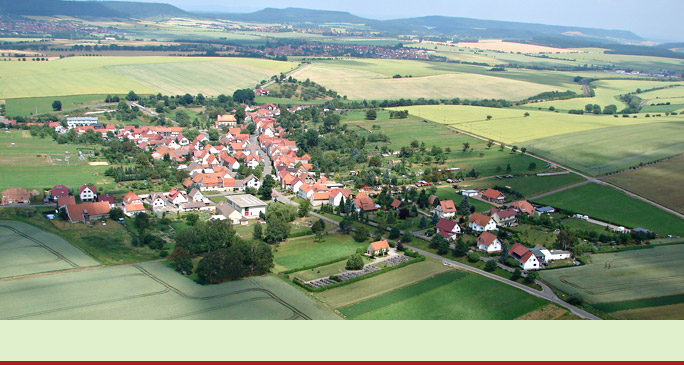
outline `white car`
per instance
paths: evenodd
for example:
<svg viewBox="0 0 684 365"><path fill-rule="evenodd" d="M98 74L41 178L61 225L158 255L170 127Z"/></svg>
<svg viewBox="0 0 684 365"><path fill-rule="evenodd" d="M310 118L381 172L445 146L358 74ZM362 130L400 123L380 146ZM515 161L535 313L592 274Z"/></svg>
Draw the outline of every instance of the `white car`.
<svg viewBox="0 0 684 365"><path fill-rule="evenodd" d="M449 263L445 261L443 263L444 266L449 266Z"/></svg>

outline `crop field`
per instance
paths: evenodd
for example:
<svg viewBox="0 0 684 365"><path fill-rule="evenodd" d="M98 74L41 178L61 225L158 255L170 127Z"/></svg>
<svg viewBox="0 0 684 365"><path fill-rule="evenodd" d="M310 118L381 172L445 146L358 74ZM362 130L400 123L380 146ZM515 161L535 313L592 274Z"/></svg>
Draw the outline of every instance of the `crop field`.
<svg viewBox="0 0 684 365"><path fill-rule="evenodd" d="M644 118L642 114L637 118L615 118L611 116L574 115L544 111L530 111L530 116L524 117L523 111L514 109L501 109L466 106L413 106L393 109L408 110L411 114L498 141L527 148L530 152L593 175L598 175L679 154L684 152L684 144L678 136L684 131L684 116L678 116ZM487 115L492 116L492 120L487 120Z"/></svg>
<svg viewBox="0 0 684 365"><path fill-rule="evenodd" d="M666 235L670 234L684 236L684 221L678 217L663 211L646 203L626 195L610 187L590 183L535 200L539 204L548 205L576 213L585 214L592 218L631 228L642 227L661 235Z"/></svg>
<svg viewBox="0 0 684 365"><path fill-rule="evenodd" d="M430 320L468 319L473 320L496 319L514 319L544 306L547 302L504 284L480 276L453 270L412 285L407 286L346 307L340 308L340 312L351 319ZM494 306L488 304L498 303Z"/></svg>
<svg viewBox="0 0 684 365"><path fill-rule="evenodd" d="M640 195L684 214L684 189L682 189L682 183L684 180L684 158L681 157L654 165L608 177L605 180L615 184L625 189Z"/></svg>
<svg viewBox="0 0 684 365"><path fill-rule="evenodd" d="M457 47L461 47L486 50L492 50L496 51L518 53L516 52L527 53L564 53L573 52L572 50L559 48L512 42L508 42L496 39L483 39L476 42L459 42L454 45Z"/></svg>
<svg viewBox="0 0 684 365"><path fill-rule="evenodd" d="M335 234L324 236L323 242L315 242L314 238L310 237L299 239L291 239L285 242L281 243L274 254L274 261L276 265L276 271L283 271L312 265L351 255L359 248L363 248L368 247L370 241L362 242L361 243L354 241L351 235Z"/></svg>
<svg viewBox="0 0 684 365"><path fill-rule="evenodd" d="M202 286L186 278L160 263L149 263L135 266L122 266L26 278L12 281L0 282L1 319L188 319L193 320L246 319L338 319L339 317L308 298L295 288L273 276L257 277L211 286Z"/></svg>
<svg viewBox="0 0 684 365"><path fill-rule="evenodd" d="M70 57L47 62L23 62L9 63L0 70L0 98L47 97L67 95L96 94L124 94L131 90L139 94L162 93L168 94L201 93L208 95L228 94L239 88L251 86L262 80L280 72L286 72L296 67L296 63L256 59L181 57Z"/></svg>
<svg viewBox="0 0 684 365"><path fill-rule="evenodd" d="M62 104L62 111L67 111L72 109L76 109L85 105L103 103L105 99L106 95L73 95L71 96L47 97L6 99L5 103L7 116L23 116L37 113L42 114L53 111L52 106L52 101L59 100Z"/></svg>
<svg viewBox="0 0 684 365"><path fill-rule="evenodd" d="M0 181L0 190L15 187L20 187L39 190L61 184L76 188L85 183L101 184L110 184L112 179L103 175L108 166L89 166L87 160L79 160L78 155L78 149L86 147L68 144L60 145L48 137L44 138L30 136L27 131L12 130L0 132L0 173L3 177Z"/></svg>
<svg viewBox="0 0 684 365"><path fill-rule="evenodd" d="M650 249L638 250L591 255L591 263L583 266L543 271L540 278L568 294L579 293L587 301L598 309L609 312L680 303L684 302L684 279L684 267L680 264L684 257L684 245L673 245L669 246L661 246Z"/></svg>
<svg viewBox="0 0 684 365"><path fill-rule="evenodd" d="M522 176L517 176L513 178L503 179L492 178L470 182L472 187L483 189L496 185L501 186L509 186L516 191L527 197L547 192L566 186L585 181L585 179L578 175L571 173L565 175L543 176L530 175Z"/></svg>
<svg viewBox="0 0 684 365"><path fill-rule="evenodd" d="M99 265L99 263L60 237L22 222L0 220L0 278L5 278L30 274L80 268Z"/></svg>

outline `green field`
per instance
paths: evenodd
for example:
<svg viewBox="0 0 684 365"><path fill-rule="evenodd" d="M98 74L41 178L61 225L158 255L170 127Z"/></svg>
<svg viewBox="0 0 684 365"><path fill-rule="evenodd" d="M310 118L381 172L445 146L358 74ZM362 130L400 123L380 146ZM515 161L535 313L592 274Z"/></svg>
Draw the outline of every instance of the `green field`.
<svg viewBox="0 0 684 365"><path fill-rule="evenodd" d="M345 267L346 265L347 259L344 259L335 263L318 267L313 269L305 270L293 273L292 276L298 277L304 281L308 281L320 278L328 277L332 275L336 275L347 271ZM372 261L370 257L362 256L366 264Z"/></svg>
<svg viewBox="0 0 684 365"><path fill-rule="evenodd" d="M684 214L684 189L682 189L682 183L684 180L684 158L678 158L669 161L608 177L605 180L677 211Z"/></svg>
<svg viewBox="0 0 684 365"><path fill-rule="evenodd" d="M534 200L536 203L547 205L573 212L587 215L592 218L631 228L642 227L653 231L660 235L666 235L671 234L684 236L684 221L676 216L667 213L646 203L628 196L612 188L595 184L586 184L578 187Z"/></svg>
<svg viewBox="0 0 684 365"><path fill-rule="evenodd" d="M593 306L605 312L610 312L684 302L684 283L682 279L684 272L681 262L684 257L684 245L672 245L670 246L661 246L649 249L591 255L591 263L577 267L541 271L541 278L555 287L569 294L578 293Z"/></svg>
<svg viewBox="0 0 684 365"><path fill-rule="evenodd" d="M260 81L280 72L286 72L296 67L296 63L260 59L230 58L168 57L72 57L46 62L15 62L7 63L0 71L0 98L48 97L65 95L124 94L131 90L139 94L162 93L172 95L188 93L209 95L230 94L238 88L251 87Z"/></svg>
<svg viewBox="0 0 684 365"><path fill-rule="evenodd" d="M0 319L188 319L192 320L245 319L338 319L339 317L308 298L298 290L279 279L271 276L257 277L211 286L202 286L185 278L160 262L133 266L122 266L45 276L34 277L0 283L0 301L4 304Z"/></svg>
<svg viewBox="0 0 684 365"><path fill-rule="evenodd" d="M501 186L507 186L527 197L547 192L566 186L585 181L585 179L576 174L571 173L564 175L542 176L531 175L521 176L517 176L513 178L504 179L492 178L470 182L470 187L485 189L496 185Z"/></svg>
<svg viewBox="0 0 684 365"><path fill-rule="evenodd" d="M353 240L352 235L335 234L324 236L324 242L315 242L314 238L310 237L299 239L291 239L285 242L281 243L274 254L274 260L277 271L283 271L312 265L351 255L359 248L363 248L368 247L370 241L363 242L359 243Z"/></svg>
<svg viewBox="0 0 684 365"><path fill-rule="evenodd" d="M22 222L0 220L0 278L4 278L44 272L48 272L100 265L97 261L58 236Z"/></svg>
<svg viewBox="0 0 684 365"><path fill-rule="evenodd" d="M547 302L506 285L480 276L457 271L451 271L415 284L383 294L362 302L341 308L340 312L349 318L356 319L425 320L468 319L472 320L495 319L514 319L544 306Z"/></svg>
<svg viewBox="0 0 684 365"><path fill-rule="evenodd" d="M53 101L58 100L62 102L62 111L66 111L79 108L91 104L103 103L105 99L106 95L75 95L71 96L46 97L6 99L6 115L11 116L23 116L33 114L35 115L37 110L38 115L53 111L52 106Z"/></svg>
<svg viewBox="0 0 684 365"><path fill-rule="evenodd" d="M103 175L108 166L89 166L87 160L79 160L77 150L91 147L69 144L59 145L49 137L43 138L30 136L29 131L11 130L0 132L0 173L3 177L0 181L0 190L15 187L21 187L29 189L39 189L50 188L57 184L63 184L72 188L79 188L83 183L102 185L112 184L112 179Z"/></svg>

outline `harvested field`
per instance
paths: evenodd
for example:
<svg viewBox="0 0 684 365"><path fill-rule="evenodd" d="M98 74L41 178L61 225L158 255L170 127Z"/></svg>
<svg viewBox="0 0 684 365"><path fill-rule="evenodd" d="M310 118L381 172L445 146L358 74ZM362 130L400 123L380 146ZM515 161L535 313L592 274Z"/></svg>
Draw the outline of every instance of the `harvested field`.
<svg viewBox="0 0 684 365"><path fill-rule="evenodd" d="M560 307L554 304L549 304L534 311L526 314L515 319L518 320L539 320L580 319L571 313L566 309Z"/></svg>

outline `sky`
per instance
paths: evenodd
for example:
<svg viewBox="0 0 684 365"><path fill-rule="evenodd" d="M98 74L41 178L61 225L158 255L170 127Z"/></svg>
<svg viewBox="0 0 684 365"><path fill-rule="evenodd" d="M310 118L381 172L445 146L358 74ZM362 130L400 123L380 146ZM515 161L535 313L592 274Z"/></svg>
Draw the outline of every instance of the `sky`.
<svg viewBox="0 0 684 365"><path fill-rule="evenodd" d="M482 19L612 29L629 30L646 39L658 41L684 41L684 0L532 0L424 0L420 1L392 0L251 0L247 1L223 0L140 0L150 2L166 2L188 11L235 12L243 13L256 11L268 7L282 8L295 7L314 9L346 11L359 16L375 19L390 19L434 15L455 16Z"/></svg>

